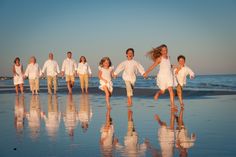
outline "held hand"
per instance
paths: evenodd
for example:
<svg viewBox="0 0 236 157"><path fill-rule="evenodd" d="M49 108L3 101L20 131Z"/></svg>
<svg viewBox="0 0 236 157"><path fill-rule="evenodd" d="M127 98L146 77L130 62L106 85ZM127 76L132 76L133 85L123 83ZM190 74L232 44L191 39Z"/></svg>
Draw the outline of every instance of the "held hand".
<svg viewBox="0 0 236 157"><path fill-rule="evenodd" d="M62 71L61 74L62 77L64 77L64 71Z"/></svg>
<svg viewBox="0 0 236 157"><path fill-rule="evenodd" d="M117 77L117 75L114 74L113 77L115 80Z"/></svg>
<svg viewBox="0 0 236 157"><path fill-rule="evenodd" d="M193 80L194 78L194 76L190 76L190 79Z"/></svg>
<svg viewBox="0 0 236 157"><path fill-rule="evenodd" d="M145 72L143 75L144 78L147 78L148 74Z"/></svg>
<svg viewBox="0 0 236 157"><path fill-rule="evenodd" d="M92 76L92 74L89 74L89 78L93 77Z"/></svg>

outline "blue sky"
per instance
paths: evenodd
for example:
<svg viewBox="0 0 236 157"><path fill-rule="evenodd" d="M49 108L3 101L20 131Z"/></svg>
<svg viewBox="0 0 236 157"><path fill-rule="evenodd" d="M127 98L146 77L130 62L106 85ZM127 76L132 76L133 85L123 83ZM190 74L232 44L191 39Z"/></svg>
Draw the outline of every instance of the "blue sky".
<svg viewBox="0 0 236 157"><path fill-rule="evenodd" d="M125 59L125 50L131 46L136 50L135 59L139 61L147 68L152 62L145 57L145 53L152 48L164 43L168 45L172 63L176 64L176 57L180 54L187 56L187 64L198 74L236 74L236 1L232 0L205 0L191 1L185 0L181 1L133 0L122 0L116 1L110 0L88 1L44 0L37 1L31 0L0 0L0 48L1 58L0 75L11 75L11 68L13 60L16 56L20 57L25 68L31 55L35 55L41 67L48 56L48 51L53 51L55 55L55 59L61 64L67 51L72 51L74 59L78 60L80 55L85 55L95 75L96 75L98 63L103 56L109 56L115 66Z"/></svg>

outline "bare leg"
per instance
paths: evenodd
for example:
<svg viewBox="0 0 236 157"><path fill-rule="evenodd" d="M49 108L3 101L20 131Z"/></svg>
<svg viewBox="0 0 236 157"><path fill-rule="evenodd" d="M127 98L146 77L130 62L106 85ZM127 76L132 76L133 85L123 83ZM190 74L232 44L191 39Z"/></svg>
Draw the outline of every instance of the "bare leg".
<svg viewBox="0 0 236 157"><path fill-rule="evenodd" d="M182 109L183 108L184 108L183 98L182 93L182 89L181 85L178 84L177 88L177 92L178 98Z"/></svg>
<svg viewBox="0 0 236 157"><path fill-rule="evenodd" d="M168 87L168 89L170 97L170 101L171 109L174 111L178 111L178 110L174 103L174 95L173 88L172 87Z"/></svg>
<svg viewBox="0 0 236 157"><path fill-rule="evenodd" d="M71 81L68 81L67 83L67 87L70 95L71 93L72 95L72 90Z"/></svg>
<svg viewBox="0 0 236 157"><path fill-rule="evenodd" d="M21 95L22 94L24 94L24 91L23 84L20 84Z"/></svg>
<svg viewBox="0 0 236 157"><path fill-rule="evenodd" d="M18 95L18 85L15 86L16 95Z"/></svg>
<svg viewBox="0 0 236 157"><path fill-rule="evenodd" d="M106 101L107 109L110 109L111 108L110 103L110 98L111 94L106 86L103 87L105 93Z"/></svg>
<svg viewBox="0 0 236 157"><path fill-rule="evenodd" d="M157 101L160 95L164 94L165 92L165 90L160 90L157 92L156 93L154 97L154 101L155 99Z"/></svg>
<svg viewBox="0 0 236 157"><path fill-rule="evenodd" d="M161 126L166 126L166 123L162 121L161 120L160 118L156 113L154 117L155 119L159 124Z"/></svg>
<svg viewBox="0 0 236 157"><path fill-rule="evenodd" d="M132 106L132 97L131 96L127 96L127 102L128 106Z"/></svg>

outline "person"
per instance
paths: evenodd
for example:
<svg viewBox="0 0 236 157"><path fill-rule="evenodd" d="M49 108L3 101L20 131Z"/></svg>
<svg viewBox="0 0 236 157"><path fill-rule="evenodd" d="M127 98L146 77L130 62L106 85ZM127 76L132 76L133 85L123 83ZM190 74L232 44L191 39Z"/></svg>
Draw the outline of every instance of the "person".
<svg viewBox="0 0 236 157"><path fill-rule="evenodd" d="M126 86L127 96L127 103L129 106L132 105L132 99L134 86L136 79L136 74L138 70L140 74L143 75L145 71L144 70L143 66L138 62L133 59L134 57L134 50L133 48L129 48L126 50L126 54L127 60L124 61L119 64L116 69L114 73L115 78L121 71L124 71L122 77L124 81Z"/></svg>
<svg viewBox="0 0 236 157"><path fill-rule="evenodd" d="M158 130L158 139L160 144L161 152L161 156L166 157L173 157L174 155L174 151L175 133L174 127L175 119L175 115L173 111L171 111L170 118L170 126L168 127L166 123L160 119L159 115L156 114L155 116L155 120L157 121L160 126L160 128Z"/></svg>
<svg viewBox="0 0 236 157"><path fill-rule="evenodd" d="M72 59L72 52L68 51L70 52L67 52L67 57L63 62L61 71L62 76L66 75L67 89L68 87L69 94L72 94L72 87L74 86L75 78L76 70L77 66L75 61L76 60Z"/></svg>
<svg viewBox="0 0 236 157"><path fill-rule="evenodd" d="M36 62L36 59L33 55L30 59L30 62L27 67L25 73L25 77L28 77L29 79L30 89L33 95L34 94L38 94L39 88L39 79L42 73L41 74L41 70L39 66Z"/></svg>
<svg viewBox="0 0 236 157"><path fill-rule="evenodd" d="M14 64L12 69L13 73L13 82L15 87L16 95L18 95L18 89L20 85L20 88L21 94L24 94L24 87L23 89L24 82L23 75L24 77L23 66L20 62L20 58L18 57L17 56L14 60Z"/></svg>
<svg viewBox="0 0 236 157"><path fill-rule="evenodd" d="M110 105L110 98L112 94L113 90L113 85L112 81L113 71L114 68L112 67L112 63L109 57L103 57L100 62L99 64L99 68L97 69L99 69L98 76L100 81L100 85L99 88L105 92L106 98L106 104L108 109L111 108Z"/></svg>
<svg viewBox="0 0 236 157"><path fill-rule="evenodd" d="M15 127L18 135L22 135L23 134L23 130L24 128L26 111L25 100L24 95L19 96L18 94L15 98L15 109L14 107L15 115L15 119L14 117L15 123L14 122L15 126Z"/></svg>
<svg viewBox="0 0 236 157"><path fill-rule="evenodd" d="M81 56L79 62L77 70L77 74L79 75L80 80L80 84L82 93L84 93L84 88L85 90L85 92L88 93L88 78L92 76L91 68L90 67L88 63L87 62L86 58L83 56Z"/></svg>
<svg viewBox="0 0 236 157"><path fill-rule="evenodd" d="M57 95L48 95L48 113L47 117L45 113L43 116L43 118L45 122L45 127L47 131L48 135L51 139L55 139L55 138L57 134L58 129L59 129L61 118L61 112L59 110L58 103L58 99Z"/></svg>
<svg viewBox="0 0 236 157"><path fill-rule="evenodd" d="M42 71L42 72L44 75L46 71L47 77L47 82L48 90L48 94L52 94L52 83L54 87L54 94L56 94L57 90L57 76L60 72L58 63L52 58L54 58L53 53L49 53L49 59L46 61L45 61Z"/></svg>
<svg viewBox="0 0 236 157"><path fill-rule="evenodd" d="M177 124L176 135L176 143L175 145L176 147L179 151L180 156L183 157L188 156L188 149L194 146L194 144L196 140L196 135L195 133L191 133L189 137L189 135L188 130L184 123L183 118L184 112L184 108L181 108L180 112L178 117L176 117L176 121L178 125Z"/></svg>
<svg viewBox="0 0 236 157"><path fill-rule="evenodd" d="M147 55L149 57L153 60L154 63L150 66L146 72L145 71L144 77L147 77L150 72L157 66L160 65L160 69L158 74L157 75L157 85L158 85L160 90L156 92L155 96L154 97L155 100L158 100L159 96L165 93L165 90L168 89L170 96L171 111L172 110L178 111L177 110L177 106L175 106L174 101L174 94L173 89L174 83L172 71L171 69L170 58L168 55L168 49L166 45L163 44L158 47L148 52Z"/></svg>
<svg viewBox="0 0 236 157"><path fill-rule="evenodd" d="M182 94L183 88L186 84L186 78L189 74L191 80L192 79L196 76L195 75L194 72L187 66L185 64L185 56L181 55L177 57L178 64L177 67L174 68L174 75L176 79L175 80L177 85L176 90L177 88L177 93L181 107L182 108L184 108L183 98Z"/></svg>

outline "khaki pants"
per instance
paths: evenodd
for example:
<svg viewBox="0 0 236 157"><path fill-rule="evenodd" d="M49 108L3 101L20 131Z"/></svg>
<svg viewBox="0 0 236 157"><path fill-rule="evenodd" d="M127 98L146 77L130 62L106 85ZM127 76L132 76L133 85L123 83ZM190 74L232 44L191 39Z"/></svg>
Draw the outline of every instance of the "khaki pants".
<svg viewBox="0 0 236 157"><path fill-rule="evenodd" d="M51 94L52 92L52 83L54 87L54 93L56 93L57 89L57 76L48 76L47 79L48 93Z"/></svg>
<svg viewBox="0 0 236 157"><path fill-rule="evenodd" d="M38 92L39 88L39 79L38 78L36 79L29 79L30 89L32 91L37 90Z"/></svg>
<svg viewBox="0 0 236 157"><path fill-rule="evenodd" d="M80 74L79 76L80 80L80 84L81 88L82 89L86 88L87 90L88 86L88 74Z"/></svg>
<svg viewBox="0 0 236 157"><path fill-rule="evenodd" d="M134 84L133 84L129 81L125 81L126 88L127 94L128 97L133 96L133 94Z"/></svg>
<svg viewBox="0 0 236 157"><path fill-rule="evenodd" d="M178 98L182 100L183 98L182 94L183 88L179 83L176 88L177 92L177 96L180 97Z"/></svg>

